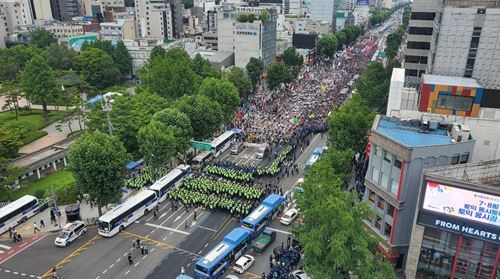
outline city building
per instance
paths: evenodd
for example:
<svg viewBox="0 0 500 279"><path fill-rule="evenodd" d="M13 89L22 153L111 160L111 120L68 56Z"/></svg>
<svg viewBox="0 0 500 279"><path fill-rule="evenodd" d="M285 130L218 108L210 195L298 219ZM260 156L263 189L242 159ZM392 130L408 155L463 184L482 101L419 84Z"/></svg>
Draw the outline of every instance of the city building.
<svg viewBox="0 0 500 279"><path fill-rule="evenodd" d="M119 19L114 22L105 22L100 24L101 28L100 33L101 39L106 40L133 40L135 37L135 27L133 19Z"/></svg>
<svg viewBox="0 0 500 279"><path fill-rule="evenodd" d="M335 0L306 0L305 4L309 13L309 18L314 21L318 21L327 22L330 24L335 24L336 10L336 6Z"/></svg>
<svg viewBox="0 0 500 279"><path fill-rule="evenodd" d="M152 1L146 0L135 0L136 24L135 28L137 37L155 40L174 39L173 23L173 16L170 4L162 0L156 0Z"/></svg>
<svg viewBox="0 0 500 279"><path fill-rule="evenodd" d="M182 2L182 0L165 0L169 3L172 16L172 27L173 37L178 39L184 37L184 31L183 18L184 6Z"/></svg>
<svg viewBox="0 0 500 279"><path fill-rule="evenodd" d="M492 5L496 3L494 7L486 7L483 1L467 1L465 5L460 1L452 0L445 3L440 20L440 27L437 34L439 38L431 43L431 53L430 62L428 65L428 72L433 74L446 75L474 78L484 87L488 89L495 89L499 90L496 94L500 94L500 43L499 37L500 33L500 2L491 2Z"/></svg>
<svg viewBox="0 0 500 279"><path fill-rule="evenodd" d="M207 45L208 48L212 50L218 50L218 38L217 33L209 31L210 32L204 32L202 35L202 40L205 45Z"/></svg>
<svg viewBox="0 0 500 279"><path fill-rule="evenodd" d="M136 76L139 69L146 63L150 56L150 54L153 48L158 42L155 40L148 40L142 39L140 40L125 40L123 41L128 51L132 58L133 72Z"/></svg>
<svg viewBox="0 0 500 279"><path fill-rule="evenodd" d="M27 0L18 1L20 0L0 0L0 9L2 10L4 25L3 23L2 28L6 28L4 29L7 36L13 35L17 29L18 29L22 26L33 25L33 18L31 6L30 2Z"/></svg>
<svg viewBox="0 0 500 279"><path fill-rule="evenodd" d="M50 1L44 0L30 0L32 7L32 11L33 19L36 21L53 20L52 12L51 8Z"/></svg>
<svg viewBox="0 0 500 279"><path fill-rule="evenodd" d="M212 65L214 67L218 69L222 69L227 68L234 66L234 53L232 52L216 51L211 51L197 50L190 54L191 58L193 58L198 54L200 54L203 58L208 60Z"/></svg>
<svg viewBox="0 0 500 279"><path fill-rule="evenodd" d="M51 32L54 36L54 37L58 39L69 38L85 35L84 29L82 24L80 23L64 22L52 22L52 23L48 25L40 26Z"/></svg>
<svg viewBox="0 0 500 279"><path fill-rule="evenodd" d="M232 5L224 5L217 11L218 21L217 25L218 45L218 51L234 52L235 58L235 65L244 69L251 57L260 59L267 65L275 61L276 55L276 41L277 33L276 26L277 14L275 8L261 7L240 7ZM249 14L255 15L255 20L251 21L247 21L243 16Z"/></svg>
<svg viewBox="0 0 500 279"><path fill-rule="evenodd" d="M420 183L419 200L415 217L405 270L406 278L481 278L496 279L500 274L500 160L494 160L433 168L424 170L423 176Z"/></svg>
<svg viewBox="0 0 500 279"><path fill-rule="evenodd" d="M418 79L427 69L428 58L430 54L430 47L435 24L437 25L439 20L436 16L440 2L432 0L417 0L413 2L412 7L407 36L407 40L404 63L405 73L413 83L418 83Z"/></svg>
<svg viewBox="0 0 500 279"><path fill-rule="evenodd" d="M369 135L369 159L365 181L366 187L363 198L374 212L365 222L368 228L381 239L379 249L387 258L395 263L396 268L403 267L406 259L417 202L420 177L423 170L428 168L469 162L474 148L475 141L466 126L439 122L402 119L377 115Z"/></svg>
<svg viewBox="0 0 500 279"><path fill-rule="evenodd" d="M49 0L52 11L52 15L54 19L62 21L67 21L71 20L72 17L75 17L79 15L79 9L78 0Z"/></svg>

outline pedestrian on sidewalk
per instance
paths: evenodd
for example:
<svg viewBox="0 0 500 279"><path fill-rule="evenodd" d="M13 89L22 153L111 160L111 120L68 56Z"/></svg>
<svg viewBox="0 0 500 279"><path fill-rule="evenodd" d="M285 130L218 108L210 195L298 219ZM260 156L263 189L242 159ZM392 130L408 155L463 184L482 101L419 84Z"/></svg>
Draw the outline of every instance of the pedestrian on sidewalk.
<svg viewBox="0 0 500 279"><path fill-rule="evenodd" d="M16 232L14 234L14 239L17 241L13 241L15 242L18 241L16 242L21 242L22 240L22 238L20 234Z"/></svg>
<svg viewBox="0 0 500 279"><path fill-rule="evenodd" d="M156 210L153 212L154 218L155 220L158 219L157 211Z"/></svg>
<svg viewBox="0 0 500 279"><path fill-rule="evenodd" d="M40 221L40 228L43 228L41 227L45 228L45 224L42 218Z"/></svg>
<svg viewBox="0 0 500 279"><path fill-rule="evenodd" d="M12 239L13 234L12 229L10 226L8 229L9 235L9 239Z"/></svg>
<svg viewBox="0 0 500 279"><path fill-rule="evenodd" d="M128 254L128 259L129 265L132 265L133 263L133 259L131 253Z"/></svg>
<svg viewBox="0 0 500 279"><path fill-rule="evenodd" d="M141 245L140 250L141 248L141 254L144 255L145 253L145 249L144 245Z"/></svg>
<svg viewBox="0 0 500 279"><path fill-rule="evenodd" d="M141 241L138 237L136 240L136 248L138 248L139 250L141 243Z"/></svg>
<svg viewBox="0 0 500 279"><path fill-rule="evenodd" d="M36 232L39 231L41 230L39 229L37 224L36 221L33 223L34 234L38 233Z"/></svg>
<svg viewBox="0 0 500 279"><path fill-rule="evenodd" d="M193 220L196 221L197 219L197 213L198 212L194 211Z"/></svg>
<svg viewBox="0 0 500 279"><path fill-rule="evenodd" d="M52 272L52 278L57 279L59 279L59 277L57 273L57 267L53 267Z"/></svg>
<svg viewBox="0 0 500 279"><path fill-rule="evenodd" d="M185 223L185 229L189 228L188 222L186 218Z"/></svg>

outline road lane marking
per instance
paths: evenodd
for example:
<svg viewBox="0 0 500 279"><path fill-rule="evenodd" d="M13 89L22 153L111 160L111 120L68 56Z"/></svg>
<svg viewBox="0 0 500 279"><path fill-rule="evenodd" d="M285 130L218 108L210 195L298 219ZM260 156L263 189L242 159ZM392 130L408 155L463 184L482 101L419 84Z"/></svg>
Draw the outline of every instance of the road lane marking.
<svg viewBox="0 0 500 279"><path fill-rule="evenodd" d="M201 258L201 256L202 255L198 254L182 249L177 247L176 250L181 251L183 253L187 253L192 255L198 258Z"/></svg>
<svg viewBox="0 0 500 279"><path fill-rule="evenodd" d="M178 230L176 229L163 226L149 223L147 223L144 225L155 227L161 229L168 230L172 232L180 233L181 234L188 235L190 234L184 231Z"/></svg>
<svg viewBox="0 0 500 279"><path fill-rule="evenodd" d="M116 261L117 264L121 259L122 258L118 258Z"/></svg>
<svg viewBox="0 0 500 279"><path fill-rule="evenodd" d="M104 270L102 274L108 273L106 272L109 270L105 269L107 270Z"/></svg>
<svg viewBox="0 0 500 279"><path fill-rule="evenodd" d="M267 228L271 229L274 230L274 231L289 235L293 234L290 232L288 232L281 230L270 227Z"/></svg>
<svg viewBox="0 0 500 279"><path fill-rule="evenodd" d="M214 232L218 232L214 229L213 229L206 227L200 225L200 226L197 227L200 228Z"/></svg>
<svg viewBox="0 0 500 279"><path fill-rule="evenodd" d="M6 258L1 261L0 264L2 264L10 259L19 253L23 251L32 245L36 243L48 235L45 235L39 238L33 238L34 241L25 246L23 249L21 249L10 255ZM8 254L12 253L15 250L10 250Z"/></svg>
<svg viewBox="0 0 500 279"><path fill-rule="evenodd" d="M198 254L201 254L203 251L204 250L200 250Z"/></svg>
<svg viewBox="0 0 500 279"><path fill-rule="evenodd" d="M176 247L167 243L152 239L144 236L124 231L122 231L122 234L128 237L133 237L142 239L159 245L170 249L175 249Z"/></svg>
<svg viewBox="0 0 500 279"><path fill-rule="evenodd" d="M231 216L228 216L217 230L218 232L214 234L210 237L210 239L214 239L218 237L218 235L220 235L225 227L229 224L231 220Z"/></svg>
<svg viewBox="0 0 500 279"><path fill-rule="evenodd" d="M152 252L156 249L154 248L152 248L151 251Z"/></svg>
<svg viewBox="0 0 500 279"><path fill-rule="evenodd" d="M2 248L7 249L7 250L11 248L11 247L6 245L0 244L0 248Z"/></svg>
<svg viewBox="0 0 500 279"><path fill-rule="evenodd" d="M204 247L207 247L208 245L208 243L206 243Z"/></svg>
<svg viewBox="0 0 500 279"><path fill-rule="evenodd" d="M90 245L94 244L97 239L101 238L101 236L99 235L95 235L94 237L90 239L62 260L54 266L58 269L61 269L65 263L66 263L72 260L70 259L75 256L80 254L80 252L86 250ZM40 278L44 278L50 276L52 276L52 268L47 271L47 272L43 274Z"/></svg>
<svg viewBox="0 0 500 279"><path fill-rule="evenodd" d="M317 139L320 135L321 134L317 134L310 143L300 156L297 158L296 162L297 162L306 154L309 149L310 148L314 145L313 144Z"/></svg>
<svg viewBox="0 0 500 279"><path fill-rule="evenodd" d="M143 258L144 259L149 255L144 255Z"/></svg>
<svg viewBox="0 0 500 279"><path fill-rule="evenodd" d="M135 267L139 265L140 261L139 261L133 266Z"/></svg>
<svg viewBox="0 0 500 279"><path fill-rule="evenodd" d="M115 264L112 264L108 267L111 269L114 265Z"/></svg>
<svg viewBox="0 0 500 279"><path fill-rule="evenodd" d="M17 272L12 272L17 275L18 274L20 273Z"/></svg>
<svg viewBox="0 0 500 279"><path fill-rule="evenodd" d="M160 219L164 217L165 215L166 217L166 213L164 213L158 218Z"/></svg>
<svg viewBox="0 0 500 279"><path fill-rule="evenodd" d="M129 274L131 270L129 270L125 272L125 275L128 275Z"/></svg>

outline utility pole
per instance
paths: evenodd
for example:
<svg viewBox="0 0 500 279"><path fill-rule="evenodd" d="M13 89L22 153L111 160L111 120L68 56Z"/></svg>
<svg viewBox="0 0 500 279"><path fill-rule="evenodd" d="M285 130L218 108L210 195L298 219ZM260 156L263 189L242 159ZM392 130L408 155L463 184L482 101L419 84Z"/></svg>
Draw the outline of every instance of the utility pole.
<svg viewBox="0 0 500 279"><path fill-rule="evenodd" d="M59 210L57 204L57 199L54 191L54 187L55 186L51 185L52 198L55 208L55 213L57 217L57 220L59 229L61 229L61 225L60 218Z"/></svg>

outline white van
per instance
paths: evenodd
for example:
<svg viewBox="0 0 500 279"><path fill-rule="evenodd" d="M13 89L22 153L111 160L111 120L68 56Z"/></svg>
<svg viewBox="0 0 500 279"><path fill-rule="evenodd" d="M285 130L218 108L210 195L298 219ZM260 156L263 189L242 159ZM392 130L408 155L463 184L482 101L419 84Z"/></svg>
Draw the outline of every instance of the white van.
<svg viewBox="0 0 500 279"><path fill-rule="evenodd" d="M268 149L267 146L264 146L260 147L256 154L256 157L259 159L261 159L265 157L267 150Z"/></svg>
<svg viewBox="0 0 500 279"><path fill-rule="evenodd" d="M60 232L55 240L55 245L63 247L68 245L79 237L83 235L87 232L86 224L82 221L74 221L76 222L66 224Z"/></svg>
<svg viewBox="0 0 500 279"><path fill-rule="evenodd" d="M235 143L231 146L231 147L230 151L231 155L236 155L243 150L244 146L245 147L243 143L241 142L237 142Z"/></svg>

